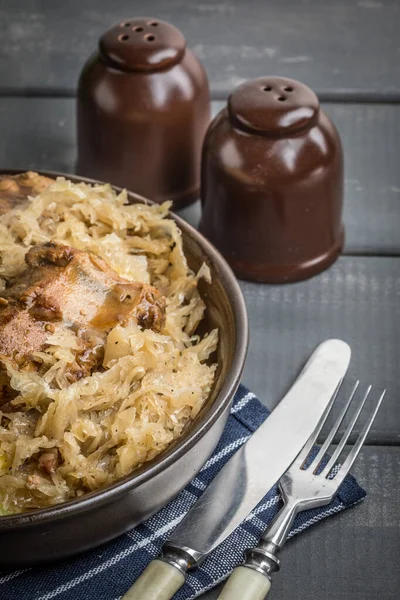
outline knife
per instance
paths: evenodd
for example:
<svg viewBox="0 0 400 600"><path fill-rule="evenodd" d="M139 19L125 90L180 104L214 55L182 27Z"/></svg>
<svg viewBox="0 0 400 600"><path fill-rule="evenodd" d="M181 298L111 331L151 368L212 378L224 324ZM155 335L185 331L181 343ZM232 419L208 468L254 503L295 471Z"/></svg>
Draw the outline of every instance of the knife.
<svg viewBox="0 0 400 600"><path fill-rule="evenodd" d="M163 546L163 556L152 561L130 589L123 595L122 600L170 600L184 583L188 569L199 565L205 557L239 526L245 518L257 505L280 478L299 453L320 420L333 402L349 364L351 355L350 347L344 341L333 339L324 342L316 348L292 387L266 420L251 437L228 461L187 514Z"/></svg>

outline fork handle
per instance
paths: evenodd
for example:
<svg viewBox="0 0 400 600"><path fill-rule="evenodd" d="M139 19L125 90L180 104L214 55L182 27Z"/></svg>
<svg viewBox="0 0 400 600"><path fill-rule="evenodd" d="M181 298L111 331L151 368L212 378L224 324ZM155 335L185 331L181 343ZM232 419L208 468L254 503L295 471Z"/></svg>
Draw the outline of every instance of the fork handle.
<svg viewBox="0 0 400 600"><path fill-rule="evenodd" d="M156 559L151 562L129 590L123 595L122 600L170 600L185 582L185 577L183 573L174 566L161 560Z"/></svg>
<svg viewBox="0 0 400 600"><path fill-rule="evenodd" d="M221 593L218 597L218 600L264 600L270 589L271 585L270 579L255 569L244 566L240 566L235 568L226 583Z"/></svg>

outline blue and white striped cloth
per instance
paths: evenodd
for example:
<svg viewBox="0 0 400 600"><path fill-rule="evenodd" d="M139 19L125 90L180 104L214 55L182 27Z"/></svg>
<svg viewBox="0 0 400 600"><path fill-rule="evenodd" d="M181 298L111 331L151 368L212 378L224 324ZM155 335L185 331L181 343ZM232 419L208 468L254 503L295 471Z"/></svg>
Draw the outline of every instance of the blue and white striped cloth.
<svg viewBox="0 0 400 600"><path fill-rule="evenodd" d="M251 435L270 414L251 392L240 386L234 400L230 415L222 437L214 453L191 483L173 501L144 523L112 542L95 550L47 568L26 570L0 574L0 599L8 600L117 600L131 585L151 560L159 554L162 544L210 482L231 456ZM244 549L255 544L262 532L282 505L276 485L235 532L203 563L202 567L189 575L186 584L175 596L176 600L193 600L226 578L234 566L241 562ZM298 514L290 536L294 536L324 518L339 512L363 499L365 494L353 477L348 476L342 486L339 494L332 505Z"/></svg>

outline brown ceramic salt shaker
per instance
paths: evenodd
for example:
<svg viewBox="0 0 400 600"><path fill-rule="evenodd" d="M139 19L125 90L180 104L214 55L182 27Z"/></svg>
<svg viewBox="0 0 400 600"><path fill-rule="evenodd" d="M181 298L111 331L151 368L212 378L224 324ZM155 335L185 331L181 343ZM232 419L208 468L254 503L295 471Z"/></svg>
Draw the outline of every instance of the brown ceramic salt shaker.
<svg viewBox="0 0 400 600"><path fill-rule="evenodd" d="M199 195L201 150L205 132L210 120L209 88L206 73L200 62L188 48L181 32L171 24L154 18L134 18L118 23L103 34L99 42L99 50L88 60L81 73L78 88L78 158L77 173L125 187L158 202L172 199L175 209L183 207L196 199Z"/></svg>
<svg viewBox="0 0 400 600"><path fill-rule="evenodd" d="M313 91L299 81L278 77L263 77L242 83L229 97L228 104L211 123L204 142L202 162L202 199L203 211L200 229L222 253L240 278L254 281L275 283L299 280L315 275L332 264L341 252L344 241L344 230L342 222L343 188L344 183L342 147L336 128L320 107L318 99Z"/></svg>

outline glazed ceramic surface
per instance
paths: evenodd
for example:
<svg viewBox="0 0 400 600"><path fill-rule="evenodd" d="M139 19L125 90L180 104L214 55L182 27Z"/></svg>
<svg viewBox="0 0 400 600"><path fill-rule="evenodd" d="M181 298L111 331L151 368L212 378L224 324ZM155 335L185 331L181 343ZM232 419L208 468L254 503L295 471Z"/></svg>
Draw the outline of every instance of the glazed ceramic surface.
<svg viewBox="0 0 400 600"><path fill-rule="evenodd" d="M240 278L264 282L285 282L309 277L328 267L338 256L343 246L344 232L342 221L343 187L343 160L341 143L336 128L320 107L318 99L314 92L300 82L285 78L265 77L245 82L229 96L228 105L214 119L208 130L203 148L202 169L202 192L203 214L199 229L223 254Z"/></svg>
<svg viewBox="0 0 400 600"><path fill-rule="evenodd" d="M175 210L195 200L199 195L201 151L204 135L210 119L209 87L206 74L200 62L186 45L185 38L176 27L158 19L141 18L122 21L105 32L99 41L99 49L86 63L79 78L77 107L78 127L78 155L77 172L82 175L101 179L132 190L157 202L173 200Z"/></svg>

